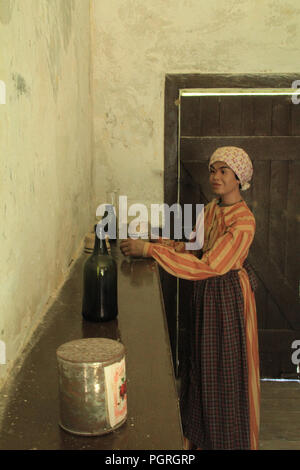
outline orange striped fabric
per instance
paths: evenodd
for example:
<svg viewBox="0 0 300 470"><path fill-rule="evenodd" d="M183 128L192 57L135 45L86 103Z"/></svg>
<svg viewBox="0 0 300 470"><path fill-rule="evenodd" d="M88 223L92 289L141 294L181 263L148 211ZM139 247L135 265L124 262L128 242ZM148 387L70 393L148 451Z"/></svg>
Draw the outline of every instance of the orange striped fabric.
<svg viewBox="0 0 300 470"><path fill-rule="evenodd" d="M243 201L232 206L222 207L217 204L219 200L215 199L205 207L204 222L205 220L203 255L200 261L192 252L176 252L176 244L172 245L159 240L160 243L144 243L144 257L152 257L169 273L179 278L191 280L201 280L216 276L222 275L233 269L239 271L240 283L244 298L245 329L247 341L248 375L250 411L250 421L251 449L258 449L260 400L259 360L256 309L255 300L247 273L243 266L255 233L255 219L247 204Z"/></svg>
<svg viewBox="0 0 300 470"><path fill-rule="evenodd" d="M249 286L249 281L248 276L244 269L239 272L239 274L244 300L245 325L247 346L248 366L248 382L249 396L250 418L250 433L251 449L257 450L259 446L259 434L260 412L260 386L259 363L258 341L257 328L256 306L254 294Z"/></svg>
<svg viewBox="0 0 300 470"><path fill-rule="evenodd" d="M164 269L175 276L185 279L194 280L200 280L215 276L224 274L232 269L240 269L248 254L249 248L253 239L255 230L255 220L253 215L245 203L241 202L229 207L220 207L215 199L207 207L205 211L205 225L204 244L203 249L204 253L201 261L191 253L182 253L178 252L171 246L158 244L145 243L144 252L144 256L154 257Z"/></svg>

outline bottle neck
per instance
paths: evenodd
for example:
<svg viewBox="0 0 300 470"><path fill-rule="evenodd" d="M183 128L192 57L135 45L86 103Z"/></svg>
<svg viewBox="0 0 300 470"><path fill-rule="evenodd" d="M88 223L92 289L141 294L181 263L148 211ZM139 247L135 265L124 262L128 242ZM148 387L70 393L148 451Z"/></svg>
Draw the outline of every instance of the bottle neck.
<svg viewBox="0 0 300 470"><path fill-rule="evenodd" d="M103 237L103 232L101 229L99 235L101 236L99 237L98 238L97 229L96 231L97 225L95 225L95 241L93 254L96 255L108 255L108 252L106 243L104 238Z"/></svg>

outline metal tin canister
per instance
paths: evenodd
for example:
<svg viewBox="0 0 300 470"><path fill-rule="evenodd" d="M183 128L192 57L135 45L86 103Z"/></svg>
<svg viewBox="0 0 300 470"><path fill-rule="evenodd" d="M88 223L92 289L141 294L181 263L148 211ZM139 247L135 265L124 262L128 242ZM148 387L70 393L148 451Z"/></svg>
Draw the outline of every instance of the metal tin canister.
<svg viewBox="0 0 300 470"><path fill-rule="evenodd" d="M58 364L59 380L60 418L59 425L65 430L74 434L92 436L106 434L121 426L127 420L127 400L125 358L125 349L123 344L118 341L105 338L85 338L64 343L56 351Z"/></svg>

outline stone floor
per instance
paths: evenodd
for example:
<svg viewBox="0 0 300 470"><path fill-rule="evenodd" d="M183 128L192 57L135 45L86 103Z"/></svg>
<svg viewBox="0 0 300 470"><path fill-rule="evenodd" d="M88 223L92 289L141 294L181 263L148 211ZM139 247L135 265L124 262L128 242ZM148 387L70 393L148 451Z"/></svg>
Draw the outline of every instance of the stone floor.
<svg viewBox="0 0 300 470"><path fill-rule="evenodd" d="M261 381L261 414L260 437L260 450L300 450L300 383L290 381L286 382L272 381Z"/></svg>
<svg viewBox="0 0 300 470"><path fill-rule="evenodd" d="M300 450L300 381L282 381L261 379L261 402L260 437L260 443L259 450ZM179 380L177 383L177 391L179 394L180 385Z"/></svg>

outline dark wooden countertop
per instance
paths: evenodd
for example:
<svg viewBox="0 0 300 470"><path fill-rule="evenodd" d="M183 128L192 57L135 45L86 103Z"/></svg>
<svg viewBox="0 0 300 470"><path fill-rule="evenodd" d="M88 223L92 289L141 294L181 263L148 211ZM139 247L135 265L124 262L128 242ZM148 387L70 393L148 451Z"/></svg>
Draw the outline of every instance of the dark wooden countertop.
<svg viewBox="0 0 300 470"><path fill-rule="evenodd" d="M128 259L123 256L117 246L111 248L118 265L118 276L119 314L117 320L102 324L86 322L81 316L82 284L82 274L83 264L89 255L84 252L76 262L68 279L34 335L18 374L3 387L0 393L0 449L15 450L22 449L53 450L57 449L140 450L181 450L183 443L180 416L168 334L158 270L155 261L148 259ZM86 337L105 337L119 340L124 344L126 351L126 361L128 400L128 417L124 425L107 435L95 437L76 436L61 429L58 424L59 416L58 373L56 355L56 349L65 342Z"/></svg>

